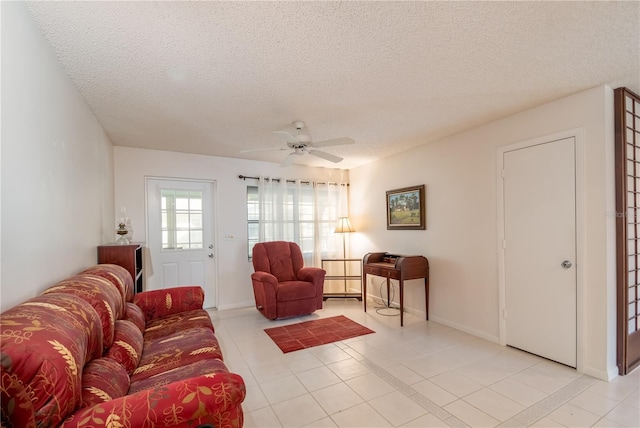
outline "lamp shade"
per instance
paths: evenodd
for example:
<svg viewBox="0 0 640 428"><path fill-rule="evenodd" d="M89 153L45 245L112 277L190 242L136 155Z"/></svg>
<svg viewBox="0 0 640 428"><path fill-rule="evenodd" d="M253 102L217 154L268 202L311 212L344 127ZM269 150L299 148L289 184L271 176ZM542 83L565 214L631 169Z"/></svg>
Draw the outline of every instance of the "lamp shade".
<svg viewBox="0 0 640 428"><path fill-rule="evenodd" d="M340 217L336 228L334 233L346 233L355 232L355 230L352 226L348 217Z"/></svg>

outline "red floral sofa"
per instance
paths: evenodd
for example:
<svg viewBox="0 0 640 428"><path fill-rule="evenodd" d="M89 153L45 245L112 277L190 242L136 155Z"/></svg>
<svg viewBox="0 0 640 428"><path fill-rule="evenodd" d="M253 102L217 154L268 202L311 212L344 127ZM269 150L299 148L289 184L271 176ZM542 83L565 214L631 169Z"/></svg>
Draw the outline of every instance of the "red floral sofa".
<svg viewBox="0 0 640 428"><path fill-rule="evenodd" d="M200 287L184 287L133 294L133 281L127 270L115 265L97 265L77 275L59 282L41 294L0 314L0 426L24 428L33 427L185 427L212 426L219 428L243 427L242 403L246 393L243 379L226 368L210 317L202 308L204 293Z"/></svg>

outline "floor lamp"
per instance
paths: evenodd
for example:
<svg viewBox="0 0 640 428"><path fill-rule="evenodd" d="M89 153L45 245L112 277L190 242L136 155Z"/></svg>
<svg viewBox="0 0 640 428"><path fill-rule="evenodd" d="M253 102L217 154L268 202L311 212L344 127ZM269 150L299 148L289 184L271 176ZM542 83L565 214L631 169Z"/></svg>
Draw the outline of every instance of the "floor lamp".
<svg viewBox="0 0 640 428"><path fill-rule="evenodd" d="M348 217L340 217L336 228L334 233L338 233L342 234L343 244L343 263L344 285L344 289L345 295L347 292L347 278L346 280L347 272L346 253L345 234L355 232L355 230L352 226Z"/></svg>

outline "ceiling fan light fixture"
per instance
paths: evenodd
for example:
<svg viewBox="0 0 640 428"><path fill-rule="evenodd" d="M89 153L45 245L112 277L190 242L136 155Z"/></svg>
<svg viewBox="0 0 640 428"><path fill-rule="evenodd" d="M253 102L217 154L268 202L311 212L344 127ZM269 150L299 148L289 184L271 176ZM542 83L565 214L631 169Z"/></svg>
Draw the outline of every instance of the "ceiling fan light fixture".
<svg viewBox="0 0 640 428"><path fill-rule="evenodd" d="M310 136L303 134L298 134L294 137L301 143L307 144L311 143L311 139Z"/></svg>
<svg viewBox="0 0 640 428"><path fill-rule="evenodd" d="M322 151L316 148L333 146L355 144L354 140L348 137L335 138L335 139L320 141L314 143L304 122L300 121L295 121L291 123L296 129L295 133L283 130L273 132L285 139L287 147L283 148L262 149L252 150L244 150L243 152L261 151L270 150L284 150L289 149L293 151L282 162L281 166L287 166L291 165L296 155L299 156L307 154L335 163L341 162L344 158ZM306 128L306 133L300 132Z"/></svg>

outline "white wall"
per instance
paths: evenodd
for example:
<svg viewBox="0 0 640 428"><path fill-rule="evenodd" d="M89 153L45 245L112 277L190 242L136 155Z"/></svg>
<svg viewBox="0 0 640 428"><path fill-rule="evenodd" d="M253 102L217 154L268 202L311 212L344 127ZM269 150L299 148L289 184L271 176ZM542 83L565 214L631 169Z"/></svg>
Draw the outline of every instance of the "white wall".
<svg viewBox="0 0 640 428"><path fill-rule="evenodd" d="M115 146L114 151L115 189L115 214L119 213L120 207L126 207L127 216L131 218L134 231L133 241L146 241L145 184L145 177L160 177L216 181L216 213L216 244L218 279L218 308L222 309L255 305L250 275L254 270L247 258L247 237L246 186L257 182L253 180L241 181L237 175L254 176L263 176L288 179L313 179L319 181L348 181L348 172L336 169L304 167L294 165L283 169L278 164L227 158ZM236 238L232 241L223 240L223 235L232 235Z"/></svg>
<svg viewBox="0 0 640 428"><path fill-rule="evenodd" d="M1 210L1 309L5 310L23 300L36 295L49 285L96 263L96 246L110 237L114 222L113 195L113 159L111 142L58 62L50 47L36 26L23 2L1 2L2 57L1 82L2 105Z"/></svg>
<svg viewBox="0 0 640 428"><path fill-rule="evenodd" d="M424 254L430 261L430 318L494 341L499 340L497 222L497 185L496 160L498 147L564 131L580 128L584 133L584 248L577 249L583 253L584 290L581 327L583 349L579 349L586 373L605 379L615 376L615 218L606 214L614 211L613 156L613 93L609 87L598 87L503 119L424 146L350 171L351 193L351 217L358 232L352 236L352 256L359 256L372 251L385 251L403 254ZM427 231L386 231L385 190L426 183ZM405 304L413 312L423 316L424 288L407 283L406 287Z"/></svg>

